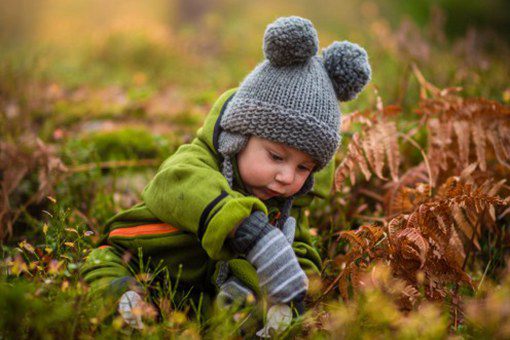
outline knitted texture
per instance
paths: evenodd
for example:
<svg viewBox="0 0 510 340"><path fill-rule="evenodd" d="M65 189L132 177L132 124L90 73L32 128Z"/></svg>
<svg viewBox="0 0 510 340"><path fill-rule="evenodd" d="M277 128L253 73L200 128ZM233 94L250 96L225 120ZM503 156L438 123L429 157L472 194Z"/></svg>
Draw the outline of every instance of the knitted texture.
<svg viewBox="0 0 510 340"><path fill-rule="evenodd" d="M340 42L336 41L323 51L324 64L331 78L337 96L340 101L348 101L354 99L370 79L371 71L366 51L356 44L346 41Z"/></svg>
<svg viewBox="0 0 510 340"><path fill-rule="evenodd" d="M217 296L217 302L220 308L226 308L235 304L242 305L248 302L255 303L255 295L253 291L247 287L239 280L235 277L232 276L225 281L220 287L219 292ZM251 301L247 298L250 296L253 298Z"/></svg>
<svg viewBox="0 0 510 340"><path fill-rule="evenodd" d="M219 142L218 140L219 148L219 152L223 155L222 173L225 177L229 184L232 188L234 175L233 171L233 167L231 158L243 149L246 145L248 141L248 137L244 135L237 134L226 131L222 131L219 136Z"/></svg>
<svg viewBox="0 0 510 340"><path fill-rule="evenodd" d="M317 163L316 171L322 169L333 156L336 151L340 138L338 131L340 124L340 112L332 84L319 57L313 57L305 65L295 65L283 67L275 67L268 61L262 63L245 79L226 110L221 122L222 128L228 131L246 135L255 135L270 140L286 144L304 152L312 157Z"/></svg>
<svg viewBox="0 0 510 340"><path fill-rule="evenodd" d="M318 47L317 34L310 21L296 16L278 19L267 27L264 37L264 53L267 59L257 66L244 80L225 111L221 121L221 127L226 131L243 135L254 135L270 140L286 144L304 152L313 157L318 164L314 171L322 169L334 155L339 144L340 112L337 99L353 98L370 79L370 69L367 58L357 58L357 54L366 56L366 52L357 45L341 48L332 48L326 55L330 67L326 68L323 59L316 55Z"/></svg>
<svg viewBox="0 0 510 340"><path fill-rule="evenodd" d="M295 219L291 217L287 218L281 230L275 228L269 223L266 215L262 212L256 211L246 218L238 228L234 237L230 242L233 249L240 254L246 255L247 260L257 269L260 287L266 290L270 300L274 303L287 303L306 293L308 286L308 279L299 264L291 245L293 241L295 232Z"/></svg>
<svg viewBox="0 0 510 340"><path fill-rule="evenodd" d="M229 240L234 251L240 254L246 254L254 245L257 242L274 228L269 224L267 215L261 211L256 211L243 221L236 231L235 237Z"/></svg>
<svg viewBox="0 0 510 340"><path fill-rule="evenodd" d="M317 53L319 43L316 31L310 21L302 18L294 17L281 18L267 26L264 36L263 50L266 57L272 64L280 66L286 66L306 62L309 58Z"/></svg>
<svg viewBox="0 0 510 340"><path fill-rule="evenodd" d="M294 242L296 227L296 221L294 217L290 216L285 220L285 221L281 229L282 232L290 245Z"/></svg>
<svg viewBox="0 0 510 340"><path fill-rule="evenodd" d="M252 249L248 252L246 257L250 263L252 263L256 269L261 289L265 290L271 303L288 303L297 297L301 297L308 290L308 278L300 266L293 250L283 233L278 229L274 228L255 244Z"/></svg>

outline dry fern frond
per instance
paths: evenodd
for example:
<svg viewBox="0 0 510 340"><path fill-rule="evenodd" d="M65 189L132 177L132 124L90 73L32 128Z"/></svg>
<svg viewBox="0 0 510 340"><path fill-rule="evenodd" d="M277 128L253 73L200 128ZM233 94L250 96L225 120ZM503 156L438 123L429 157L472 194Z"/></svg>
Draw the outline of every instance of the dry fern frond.
<svg viewBox="0 0 510 340"><path fill-rule="evenodd" d="M349 250L345 256L343 256L340 265L343 269L337 278L338 282L338 287L341 295L344 300L349 300L349 287L351 284L354 289L358 288L360 280L360 273L365 270L374 259L384 258L383 254L387 254L386 244L381 241L385 240L383 228L373 226L363 226L356 230L342 231L338 233L340 239L344 239L348 241L349 245Z"/></svg>
<svg viewBox="0 0 510 340"><path fill-rule="evenodd" d="M0 172L2 175L0 181L0 240L7 238L13 234L13 226L20 215L28 206L39 203L44 197L52 193L55 184L63 173L67 171L66 167L60 159L56 156L56 152L49 147L40 140L34 138L34 142L28 145L17 145L0 141ZM34 173L37 175L38 189L27 199L13 208L10 203L12 196L15 195L20 183Z"/></svg>
<svg viewBox="0 0 510 340"><path fill-rule="evenodd" d="M355 183L357 173L361 172L372 186L349 191L353 200L360 199L360 206L354 205L353 211L369 210L375 199L375 217L384 221L384 227L366 226L339 234L349 242L347 252L342 258L338 286L344 299L357 289L358 278L371 263L380 262L390 265L392 276L405 282L402 307L409 306L422 294L429 300L458 299L458 285L472 286L471 278L465 271L468 257L473 250L481 250L481 237L488 233L495 234L498 240L505 237L496 223L510 213L510 187L505 184L510 170L510 107L484 99L465 99L457 95L459 88L439 89L426 82L418 71L424 89L418 112L422 114L419 127L427 130L427 145L426 152L410 135L419 129L412 129L406 134L397 132L397 126L384 111L382 100L378 99L376 113L358 113L356 118L361 130L354 134L344 161L337 169L335 181L338 190L347 177L351 177L351 184ZM422 153L423 161L400 176L398 172L403 157L398 148L398 137L410 143ZM381 186L381 181L391 177L392 181ZM381 202L386 214L381 212Z"/></svg>
<svg viewBox="0 0 510 340"><path fill-rule="evenodd" d="M426 127L428 134L426 157L430 161L431 184L435 186L441 175L450 176L459 173L471 163L475 162L481 171L486 171L491 166L497 163L504 167L506 171L510 170L510 107L485 99L471 98L465 99L455 94L457 89L440 90L430 86L426 89L433 93L433 97L423 99L419 104L418 112L426 117ZM387 166L392 180L397 182L401 155L398 146L398 132L395 122L389 119L390 115L384 114L384 107L373 113L358 114L351 119L360 123L362 127L360 132L355 134L355 145L349 148L344 160L338 168L335 183L338 189L347 177L355 179L353 172L362 171L366 180L370 179L369 171L381 179L386 179L383 172L384 167Z"/></svg>
<svg viewBox="0 0 510 340"><path fill-rule="evenodd" d="M448 174L458 173L469 164L476 161L480 170L486 171L488 164L498 163L507 169L510 169L510 145L509 141L510 127L510 108L499 103L483 99L465 99L453 94L443 96L439 95L421 102L419 112L429 117L427 127L429 132L428 149L428 157L435 160L431 165L435 183L440 173L452 170Z"/></svg>
<svg viewBox="0 0 510 340"><path fill-rule="evenodd" d="M448 178L438 189L435 196L429 197L426 183L419 184L414 188L401 187L400 196L410 195L405 200L405 209L409 214L400 213L387 224L385 228L379 228L375 226L364 226L356 230L339 232L340 237L349 241L349 250L344 258L346 271L341 272L339 286L343 290L342 295L345 299L345 295L350 284L354 290L353 272L358 278L360 271L374 261L382 261L390 264L394 276L402 280L419 291L420 285L424 285L425 297L430 300L440 300L455 294L451 289L451 284L464 284L471 285L471 279L464 269L466 255L472 244L479 249L479 238L483 230L495 231L495 213L486 213L498 206L508 205L508 203L495 195L502 186L504 181L495 182L488 180L481 181L472 177L475 165L467 167L462 175ZM421 272L424 280L417 280ZM411 202L415 202L414 209Z"/></svg>
<svg viewBox="0 0 510 340"><path fill-rule="evenodd" d="M350 124L357 122L361 124L361 131L355 132L348 146L346 155L336 170L335 179L335 187L339 190L346 178L350 178L352 186L355 184L357 171L361 171L368 182L373 174L382 179L387 180L383 173L385 166L389 169L390 176L393 181L398 181L399 175L399 168L401 160L398 144L398 133L396 123L387 119L387 115L384 110L378 116L366 112L366 116L359 114L355 117L349 120Z"/></svg>

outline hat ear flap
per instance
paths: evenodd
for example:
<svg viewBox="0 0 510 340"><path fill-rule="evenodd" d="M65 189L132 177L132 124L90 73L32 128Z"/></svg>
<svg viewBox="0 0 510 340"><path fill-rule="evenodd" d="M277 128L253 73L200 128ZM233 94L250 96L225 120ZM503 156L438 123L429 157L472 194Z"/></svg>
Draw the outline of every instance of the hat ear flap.
<svg viewBox="0 0 510 340"><path fill-rule="evenodd" d="M369 81L371 77L371 69L366 51L358 45L347 41L339 42L335 41L330 46L323 50L323 59L324 65L333 85L338 100L343 101L348 101L354 99L357 95L365 86Z"/></svg>
<svg viewBox="0 0 510 340"><path fill-rule="evenodd" d="M243 149L246 145L248 141L248 136L223 130L219 135L218 144L218 150L223 157L235 155Z"/></svg>
<svg viewBox="0 0 510 340"><path fill-rule="evenodd" d="M232 158L244 148L247 144L249 137L241 134L233 133L223 130L219 136L218 145L218 152L222 155L223 159L222 167L221 171L224 176L227 180L230 187L232 187L234 178L234 173L233 169Z"/></svg>

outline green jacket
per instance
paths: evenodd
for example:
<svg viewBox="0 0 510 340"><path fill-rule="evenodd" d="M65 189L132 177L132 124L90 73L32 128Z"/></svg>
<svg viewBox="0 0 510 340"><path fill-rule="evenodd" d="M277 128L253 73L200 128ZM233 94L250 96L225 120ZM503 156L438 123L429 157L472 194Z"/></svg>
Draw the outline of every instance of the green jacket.
<svg viewBox="0 0 510 340"><path fill-rule="evenodd" d="M163 162L155 176L141 193L143 202L118 214L108 221L105 230L105 242L115 251L102 249L90 255L85 267L85 279L91 283L97 279L103 279L103 283L109 281L97 273L97 269L107 273L100 264L104 261L102 253L108 252L110 258L114 253L120 256L127 251L134 255L130 266L139 266L138 249L141 248L145 262L149 259L153 267L160 262L169 270L171 279L179 279L179 283L203 290L209 290L218 260L230 261L230 269L257 292L258 286L254 269L249 267L245 260L233 260L236 256L224 241L235 226L254 211L260 210L268 214L271 221L276 218L283 202L283 198L274 198L264 202L253 196L248 195L241 181L234 161L234 183L232 189L221 172L221 160L218 151L218 137L221 130L220 118L236 89L232 89L224 93L213 106L202 127L198 130L196 138L189 144L182 145L175 153ZM303 208L309 205L314 197L326 197L332 185L334 164L330 163L326 168L315 174L315 185L311 192L295 200L291 213L297 220L296 234L293 248L304 270L318 273L321 266L321 259L311 243L308 221ZM142 225L152 225L164 223L170 226L155 233L137 233L135 227ZM118 259L114 259L115 265L119 271L118 275L125 274L118 266Z"/></svg>

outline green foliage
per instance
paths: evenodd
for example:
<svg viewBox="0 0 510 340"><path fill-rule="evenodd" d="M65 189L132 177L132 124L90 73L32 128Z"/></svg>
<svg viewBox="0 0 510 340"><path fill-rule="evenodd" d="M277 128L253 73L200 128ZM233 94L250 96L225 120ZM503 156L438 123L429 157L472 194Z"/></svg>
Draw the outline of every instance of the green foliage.
<svg viewBox="0 0 510 340"><path fill-rule="evenodd" d="M77 331L76 326L76 322L77 306L73 298L74 292L68 293L48 294L40 293L39 285L34 282L29 282L22 280L8 283L4 282L0 282L0 303L3 307L0 313L0 334L5 338L28 338L55 339L67 337Z"/></svg>
<svg viewBox="0 0 510 340"><path fill-rule="evenodd" d="M150 159L154 158L163 159L171 154L172 149L167 139L152 134L147 130L143 128L134 128L128 127L117 130L94 132L88 134L77 140L71 140L68 145L68 157L79 156L71 162L81 163L93 160L102 161L124 160L135 159Z"/></svg>

